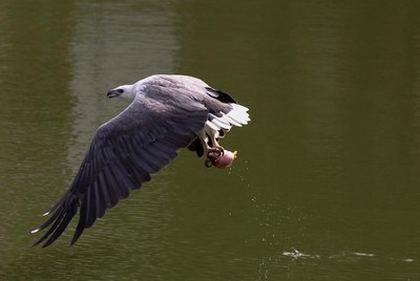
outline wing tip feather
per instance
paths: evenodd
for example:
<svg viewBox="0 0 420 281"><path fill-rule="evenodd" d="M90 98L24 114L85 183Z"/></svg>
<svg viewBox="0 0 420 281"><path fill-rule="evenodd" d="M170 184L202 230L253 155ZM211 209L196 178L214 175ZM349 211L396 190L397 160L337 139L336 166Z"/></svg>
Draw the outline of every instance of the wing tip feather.
<svg viewBox="0 0 420 281"><path fill-rule="evenodd" d="M42 246L43 249L48 246L54 242L62 233L65 230L72 219L77 212L78 206L78 198L70 193L66 193L60 201L60 203L54 211L53 215L45 222L38 227L30 231L31 235L39 232L39 231L49 227L48 231L44 233L44 235L35 242L32 246L35 246L47 240Z"/></svg>

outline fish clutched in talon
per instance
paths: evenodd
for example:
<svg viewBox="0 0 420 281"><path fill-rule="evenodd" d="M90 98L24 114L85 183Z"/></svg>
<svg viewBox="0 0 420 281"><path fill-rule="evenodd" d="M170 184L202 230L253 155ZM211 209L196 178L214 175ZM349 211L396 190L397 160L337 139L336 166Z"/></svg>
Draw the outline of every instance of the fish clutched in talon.
<svg viewBox="0 0 420 281"><path fill-rule="evenodd" d="M233 162L237 157L237 151L232 152L228 150L224 149L216 148L210 148L207 153L207 158L205 164L208 167L215 166L213 167L222 168L226 168L231 166Z"/></svg>

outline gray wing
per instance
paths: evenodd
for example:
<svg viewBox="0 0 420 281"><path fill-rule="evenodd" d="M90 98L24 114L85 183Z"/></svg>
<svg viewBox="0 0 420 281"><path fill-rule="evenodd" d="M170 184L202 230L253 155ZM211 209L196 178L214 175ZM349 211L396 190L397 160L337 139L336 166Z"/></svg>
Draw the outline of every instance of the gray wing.
<svg viewBox="0 0 420 281"><path fill-rule="evenodd" d="M170 103L165 104L162 100L150 98L136 97L130 106L108 122L99 127L79 170L72 183L70 188L50 211L50 217L47 221L32 232L36 232L45 228L50 227L34 245L44 242L43 247L50 245L61 235L75 214L79 211L79 220L71 244L75 243L82 233L84 229L92 226L96 219L103 216L107 208L111 208L117 204L120 199L125 198L129 195L129 190L140 188L143 183L150 180L150 174L157 172L171 160L176 157L178 149L188 146L195 138L198 131L203 128L209 112L202 103L190 98L178 104ZM157 92L163 90L156 87Z"/></svg>

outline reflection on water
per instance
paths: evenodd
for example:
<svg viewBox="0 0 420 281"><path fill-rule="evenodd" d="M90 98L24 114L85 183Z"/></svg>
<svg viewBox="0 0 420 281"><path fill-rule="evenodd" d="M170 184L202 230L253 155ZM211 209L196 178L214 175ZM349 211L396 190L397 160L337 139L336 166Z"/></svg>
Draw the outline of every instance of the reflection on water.
<svg viewBox="0 0 420 281"><path fill-rule="evenodd" d="M420 280L419 251L420 245L419 204L420 136L419 5L405 1L394 3L351 1L336 3L329 1L258 1L176 1L127 0L117 3L109 1L45 1L41 4L7 0L0 3L0 130L0 186L2 193L0 200L0 280L81 280L166 280ZM96 127L122 109L126 103L104 98L109 88L137 80L152 73L185 73L197 75L217 87L232 93L240 102L250 107L253 121L248 127L234 130L223 143L241 156L232 169L224 171L208 170L192 154L185 152L144 187L112 209L72 247L67 247L74 224L54 246L47 249L30 248L34 238L27 231L41 221L40 216L66 189L84 154Z"/></svg>
<svg viewBox="0 0 420 281"><path fill-rule="evenodd" d="M74 167L78 165L93 132L99 124L107 120L126 106L126 102L110 101L104 96L108 89L124 84L130 84L151 73L173 73L175 69L173 56L177 49L177 43L173 30L174 13L168 8L162 9L162 5L156 5L152 2L138 3L132 0L132 3L98 3L90 1L80 1L76 7L77 19L75 26L75 34L72 41L72 53L74 77L72 81L72 89L77 101L73 108L73 134L76 139L69 151L69 161L74 161ZM116 102L120 106L115 106Z"/></svg>

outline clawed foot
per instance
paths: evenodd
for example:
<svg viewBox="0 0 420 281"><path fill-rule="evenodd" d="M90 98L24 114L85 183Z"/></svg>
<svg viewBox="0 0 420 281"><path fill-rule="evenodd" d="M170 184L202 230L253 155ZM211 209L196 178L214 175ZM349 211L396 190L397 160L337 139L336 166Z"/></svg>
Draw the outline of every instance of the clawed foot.
<svg viewBox="0 0 420 281"><path fill-rule="evenodd" d="M205 167L207 168L211 168L213 165L210 159L207 158L204 163Z"/></svg>
<svg viewBox="0 0 420 281"><path fill-rule="evenodd" d="M207 157L211 159L217 158L223 156L225 151L223 147L211 147L213 148L209 148L207 152Z"/></svg>
<svg viewBox="0 0 420 281"><path fill-rule="evenodd" d="M214 166L218 168L224 168L232 166L233 160L237 158L237 151L233 152L226 150L221 147L216 147L214 148L209 148L207 154L207 158L205 162L205 166L209 168L210 167Z"/></svg>
<svg viewBox="0 0 420 281"><path fill-rule="evenodd" d="M213 162L220 157L222 157L224 154L224 148L220 146L216 147L208 148L207 153L207 158L204 163L207 168L209 168L213 166L214 164Z"/></svg>

